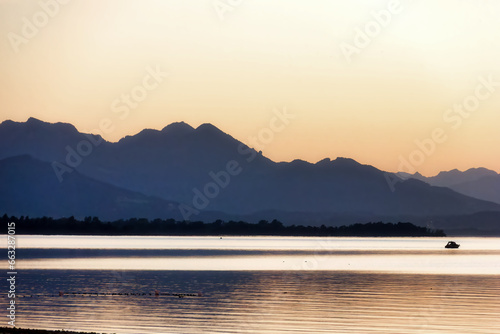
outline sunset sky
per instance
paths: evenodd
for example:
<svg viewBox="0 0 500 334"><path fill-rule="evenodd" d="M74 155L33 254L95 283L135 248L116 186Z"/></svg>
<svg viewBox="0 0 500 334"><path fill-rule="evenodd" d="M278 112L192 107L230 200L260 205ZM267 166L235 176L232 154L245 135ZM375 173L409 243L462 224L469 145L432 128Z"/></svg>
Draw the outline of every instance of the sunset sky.
<svg viewBox="0 0 500 334"><path fill-rule="evenodd" d="M108 140L115 141L146 128L160 129L173 122L184 121L195 127L208 122L243 142L269 128L276 110L285 110L295 117L269 141L256 148L275 161L299 159L316 162L324 158L348 157L387 171L402 169L401 161L427 176L455 168L486 167L500 172L500 1L443 1L247 0L37 0L0 0L0 120L26 121L30 116L46 121L72 123L81 131L95 133L103 119L112 125L112 130L100 133Z"/></svg>

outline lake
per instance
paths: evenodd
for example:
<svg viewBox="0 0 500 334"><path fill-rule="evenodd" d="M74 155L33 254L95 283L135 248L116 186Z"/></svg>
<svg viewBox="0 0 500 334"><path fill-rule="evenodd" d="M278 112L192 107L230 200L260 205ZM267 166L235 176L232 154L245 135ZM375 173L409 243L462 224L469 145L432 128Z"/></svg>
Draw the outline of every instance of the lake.
<svg viewBox="0 0 500 334"><path fill-rule="evenodd" d="M17 267L17 326L21 327L80 330L113 333L479 333L500 333L500 238L457 238L460 249L443 249L448 238L321 238L287 237L185 237L17 236ZM189 294L182 298L177 294Z"/></svg>

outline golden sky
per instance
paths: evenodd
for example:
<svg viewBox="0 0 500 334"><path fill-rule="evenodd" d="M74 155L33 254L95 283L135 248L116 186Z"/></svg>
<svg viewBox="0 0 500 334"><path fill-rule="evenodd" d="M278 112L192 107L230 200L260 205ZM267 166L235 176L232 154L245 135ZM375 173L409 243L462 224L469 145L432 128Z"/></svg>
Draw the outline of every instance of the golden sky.
<svg viewBox="0 0 500 334"><path fill-rule="evenodd" d="M297 158L313 162L326 158L348 157L387 171L410 170L431 176L442 170L486 167L500 172L500 37L500 1L432 0L408 1L266 0L0 0L0 102L0 120L25 121L31 116L50 122L70 122L81 131L100 132L107 140L115 141L146 128L160 129L174 121L184 121L195 127L203 123L211 123L243 142L268 130L277 110L294 115L287 125L273 132L272 140L257 140L258 149L274 161L289 161ZM105 131L99 130L101 122L107 123Z"/></svg>

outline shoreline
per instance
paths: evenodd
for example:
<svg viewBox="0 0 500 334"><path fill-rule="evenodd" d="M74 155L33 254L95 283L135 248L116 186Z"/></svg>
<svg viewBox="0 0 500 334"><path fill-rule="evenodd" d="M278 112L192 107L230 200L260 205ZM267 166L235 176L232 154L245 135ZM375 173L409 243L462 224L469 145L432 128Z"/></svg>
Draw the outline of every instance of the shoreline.
<svg viewBox="0 0 500 334"><path fill-rule="evenodd" d="M0 334L103 334L105 333L89 332L80 332L61 330L55 330L33 329L23 328L13 327L0 327Z"/></svg>

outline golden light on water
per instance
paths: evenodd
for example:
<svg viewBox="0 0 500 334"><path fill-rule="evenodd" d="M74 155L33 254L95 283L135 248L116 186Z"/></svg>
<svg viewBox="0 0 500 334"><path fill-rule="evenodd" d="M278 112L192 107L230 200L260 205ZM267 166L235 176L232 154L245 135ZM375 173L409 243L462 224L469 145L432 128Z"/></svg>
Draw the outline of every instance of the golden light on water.
<svg viewBox="0 0 500 334"><path fill-rule="evenodd" d="M366 254L358 255L340 255L336 254L326 255L276 255L254 256L183 257L119 258L65 259L47 259L25 260L20 263L19 269L45 269L98 270L140 270L225 271L304 271L311 270L369 272L399 273L436 274L463 274L486 275L500 275L499 254L493 255L461 255L450 259L450 255L421 255L417 254L401 255L392 254L371 256Z"/></svg>
<svg viewBox="0 0 500 334"><path fill-rule="evenodd" d="M443 249L448 239L440 238L312 238L290 237L191 237L19 236L18 253L19 288L17 300L20 304L17 326L50 329L67 329L127 334L140 333L150 334L162 332L219 333L231 332L286 333L293 331L312 333L366 333L393 332L445 333L458 332L497 333L499 327L500 265L500 243L498 238L460 238L461 248L453 250Z"/></svg>
<svg viewBox="0 0 500 334"><path fill-rule="evenodd" d="M104 236L23 236L19 243L20 249L35 250L35 254L24 258L18 264L19 269L115 270L204 271L334 271L429 274L445 274L500 275L500 250L497 238L461 238L462 247L458 250L443 249L448 239L442 238L335 238L271 237L172 237L139 237L117 236L111 238ZM67 253L71 249L75 251Z"/></svg>

